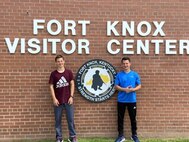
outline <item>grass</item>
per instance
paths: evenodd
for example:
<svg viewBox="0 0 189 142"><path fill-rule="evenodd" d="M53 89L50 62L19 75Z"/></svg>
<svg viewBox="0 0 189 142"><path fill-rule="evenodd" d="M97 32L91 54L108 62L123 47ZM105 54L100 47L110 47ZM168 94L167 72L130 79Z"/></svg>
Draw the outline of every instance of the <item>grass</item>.
<svg viewBox="0 0 189 142"><path fill-rule="evenodd" d="M189 139L140 139L140 142L189 142ZM116 140L109 138L83 138L78 140L80 141L78 142L113 142ZM53 140L22 140L20 141L12 141L15 142L56 142ZM132 141L127 139L127 141L125 142L134 142ZM64 142L67 142L67 140L64 140Z"/></svg>

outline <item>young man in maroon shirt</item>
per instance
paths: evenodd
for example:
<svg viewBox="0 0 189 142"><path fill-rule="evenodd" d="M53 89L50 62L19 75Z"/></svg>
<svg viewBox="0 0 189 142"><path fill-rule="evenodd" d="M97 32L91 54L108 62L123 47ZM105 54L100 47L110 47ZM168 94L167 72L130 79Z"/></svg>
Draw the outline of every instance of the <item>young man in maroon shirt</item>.
<svg viewBox="0 0 189 142"><path fill-rule="evenodd" d="M68 141L71 142L78 142L76 138L76 134L74 126L74 117L73 102L74 88L75 90L74 81L73 75L71 71L71 70L66 69L64 65L65 65L65 61L62 55L57 55L55 58L55 62L57 66L57 69L51 73L49 81L50 87L50 91L53 101L54 106L55 122L56 138L56 142L63 142L62 131L62 127L61 123L62 119L62 115L63 109L65 109L69 132L69 137Z"/></svg>

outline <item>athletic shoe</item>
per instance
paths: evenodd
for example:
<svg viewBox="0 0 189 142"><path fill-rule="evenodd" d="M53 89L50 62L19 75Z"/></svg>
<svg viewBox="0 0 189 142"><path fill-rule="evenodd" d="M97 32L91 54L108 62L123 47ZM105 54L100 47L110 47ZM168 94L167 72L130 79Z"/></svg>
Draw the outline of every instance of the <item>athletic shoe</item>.
<svg viewBox="0 0 189 142"><path fill-rule="evenodd" d="M117 142L122 142L126 141L125 137L123 136L118 136L116 140L114 141Z"/></svg>
<svg viewBox="0 0 189 142"><path fill-rule="evenodd" d="M68 140L68 142L78 142L77 138L75 137L70 137Z"/></svg>
<svg viewBox="0 0 189 142"><path fill-rule="evenodd" d="M140 142L137 136L138 135L132 135L131 137L131 141L132 140L135 142Z"/></svg>
<svg viewBox="0 0 189 142"><path fill-rule="evenodd" d="M56 142L63 142L63 140L57 139Z"/></svg>

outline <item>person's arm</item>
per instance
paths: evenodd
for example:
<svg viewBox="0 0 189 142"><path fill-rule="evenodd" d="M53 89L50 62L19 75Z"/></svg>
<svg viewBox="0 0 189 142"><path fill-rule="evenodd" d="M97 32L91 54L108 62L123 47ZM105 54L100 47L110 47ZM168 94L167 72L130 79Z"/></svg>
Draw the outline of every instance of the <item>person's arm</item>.
<svg viewBox="0 0 189 142"><path fill-rule="evenodd" d="M70 83L70 97L68 101L69 104L73 104L73 100L75 87L74 80L71 80Z"/></svg>
<svg viewBox="0 0 189 142"><path fill-rule="evenodd" d="M138 85L134 88L129 88L129 89L131 92L136 91L140 89L141 89L141 84Z"/></svg>
<svg viewBox="0 0 189 142"><path fill-rule="evenodd" d="M139 90L141 88L141 84L138 85L134 88L129 88L131 87L124 88L118 85L115 86L115 89L119 91L122 91L128 93Z"/></svg>
<svg viewBox="0 0 189 142"><path fill-rule="evenodd" d="M56 106L60 105L59 104L59 101L56 99L54 89L53 84L50 84L50 93L53 100L53 104Z"/></svg>
<svg viewBox="0 0 189 142"><path fill-rule="evenodd" d="M124 88L118 85L115 85L115 88L116 90L126 92L126 88Z"/></svg>

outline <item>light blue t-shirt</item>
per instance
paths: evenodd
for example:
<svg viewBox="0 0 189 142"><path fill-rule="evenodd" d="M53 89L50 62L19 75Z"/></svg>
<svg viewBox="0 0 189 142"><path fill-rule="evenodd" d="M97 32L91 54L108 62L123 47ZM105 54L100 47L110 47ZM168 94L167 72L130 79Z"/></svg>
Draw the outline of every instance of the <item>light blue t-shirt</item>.
<svg viewBox="0 0 189 142"><path fill-rule="evenodd" d="M134 88L139 85L141 84L140 77L137 72L131 70L131 71L127 73L123 71L119 72L116 77L115 81L115 85L119 85L121 87L125 88L131 86L133 88ZM135 103L137 101L136 98L136 94L135 90L134 92L127 93L122 91L119 91L117 100L118 102L129 103Z"/></svg>

